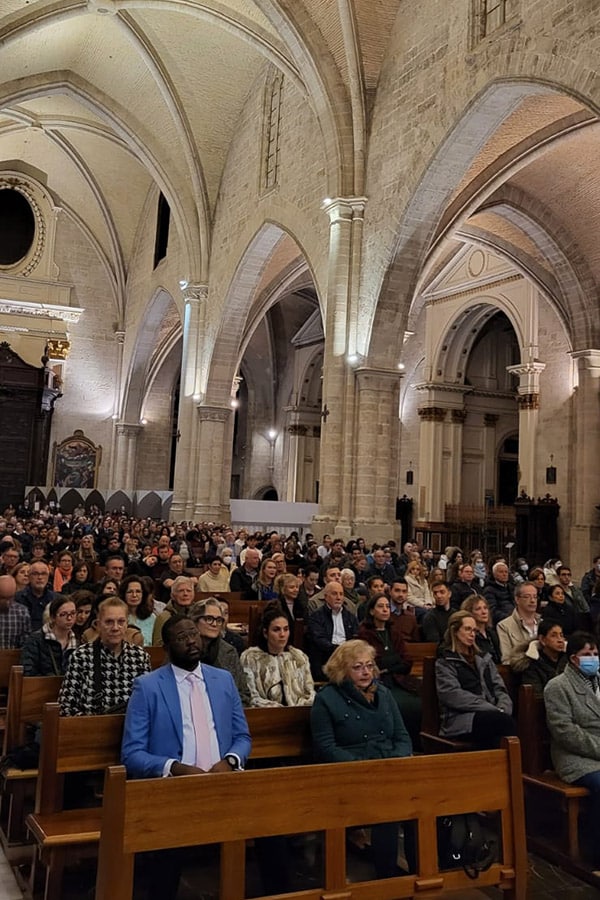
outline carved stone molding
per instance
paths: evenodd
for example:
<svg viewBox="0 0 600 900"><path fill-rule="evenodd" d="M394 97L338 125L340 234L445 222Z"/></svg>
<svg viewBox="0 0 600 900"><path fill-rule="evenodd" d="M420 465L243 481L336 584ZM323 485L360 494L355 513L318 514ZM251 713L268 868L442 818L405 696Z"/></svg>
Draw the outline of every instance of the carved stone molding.
<svg viewBox="0 0 600 900"><path fill-rule="evenodd" d="M458 424L463 424L467 417L467 411L463 409L452 409L451 412L451 418L453 423Z"/></svg>
<svg viewBox="0 0 600 900"><path fill-rule="evenodd" d="M428 421L441 422L445 421L448 410L446 408L434 407L423 407L418 409L418 415L422 421Z"/></svg>
<svg viewBox="0 0 600 900"><path fill-rule="evenodd" d="M302 424L296 423L288 426L287 431L290 435L297 436L306 436L309 430L308 426Z"/></svg>
<svg viewBox="0 0 600 900"><path fill-rule="evenodd" d="M495 427L499 419L499 415L488 413L490 414L484 414L484 425L487 427Z"/></svg>
<svg viewBox="0 0 600 900"><path fill-rule="evenodd" d="M321 426L313 426L312 430L313 436L313 437L318 438L320 439L321 435Z"/></svg>
<svg viewBox="0 0 600 900"><path fill-rule="evenodd" d="M117 433L122 436L132 437L136 437L139 433L143 427L141 424L118 422L116 428L117 426Z"/></svg>
<svg viewBox="0 0 600 900"><path fill-rule="evenodd" d="M200 421L206 421L219 422L223 423L227 421L231 414L231 409L228 409L220 407L198 406L197 409Z"/></svg>
<svg viewBox="0 0 600 900"><path fill-rule="evenodd" d="M517 402L519 410L539 410L539 394L535 393L529 393L527 394L518 395Z"/></svg>
<svg viewBox="0 0 600 900"><path fill-rule="evenodd" d="M184 303L199 303L208 299L208 286L205 284L200 284L188 283L182 289Z"/></svg>

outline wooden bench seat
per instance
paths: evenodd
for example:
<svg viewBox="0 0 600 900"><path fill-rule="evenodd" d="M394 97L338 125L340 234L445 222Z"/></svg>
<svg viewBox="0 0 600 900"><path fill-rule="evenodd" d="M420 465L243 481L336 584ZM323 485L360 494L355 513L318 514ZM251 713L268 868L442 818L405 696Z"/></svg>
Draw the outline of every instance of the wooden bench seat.
<svg viewBox="0 0 600 900"><path fill-rule="evenodd" d="M135 853L213 843L220 843L220 900L242 900L245 895L246 841L260 837L315 832L325 832L324 877L321 885L289 895L299 900L351 900L390 900L395 897L444 896L445 891L456 891L458 897L475 887L500 886L511 900L526 900L527 870L519 741L509 737L499 750L441 756L434 767L427 756L250 771L244 773L128 781L123 767L109 767L105 778L103 819L95 900L132 900ZM417 873L378 881L346 882L346 829L359 825L398 820L417 821ZM473 882L463 869L439 870L436 818L475 810L499 810L502 834L501 858ZM281 798L299 798L294 802L286 802ZM273 894L261 900L274 900Z"/></svg>
<svg viewBox="0 0 600 900"><path fill-rule="evenodd" d="M546 721L544 698L536 697L532 685L522 685L519 691L518 730L522 748L522 765L526 804L528 841L532 849L541 855L552 859L556 858L556 852L564 854L566 860L579 862L581 858L579 835L579 818L582 801L590 794L586 788L564 782L552 768L550 749L551 740Z"/></svg>

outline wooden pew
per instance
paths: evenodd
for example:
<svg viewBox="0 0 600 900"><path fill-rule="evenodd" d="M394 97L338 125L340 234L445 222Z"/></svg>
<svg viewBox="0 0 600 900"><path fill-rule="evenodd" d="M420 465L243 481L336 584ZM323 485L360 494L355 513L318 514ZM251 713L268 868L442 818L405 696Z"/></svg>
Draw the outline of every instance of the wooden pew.
<svg viewBox="0 0 600 900"><path fill-rule="evenodd" d="M589 793L586 788L562 781L553 769L550 753L550 734L547 726L544 699L535 696L532 685L522 685L519 692L518 718L518 731L521 742L523 778L526 803L528 843L535 852L554 860L557 852L576 862L581 860L578 821L582 801ZM556 814L557 807L560 814L558 820Z"/></svg>
<svg viewBox="0 0 600 900"><path fill-rule="evenodd" d="M44 708L39 772L36 794L35 811L27 817L27 824L36 844L29 889L33 895L40 868L45 868L44 900L60 900L64 867L70 856L93 852L100 839L102 813L100 807L74 810L63 810L64 774L102 769L119 763L124 715L60 717L58 703L48 703ZM252 760L310 757L311 752L310 707L285 707L245 709L245 713L252 736Z"/></svg>
<svg viewBox="0 0 600 900"><path fill-rule="evenodd" d="M4 649L0 651L0 737L4 734L6 719L6 707L9 685L10 671L13 666L19 665L21 653L21 649Z"/></svg>
<svg viewBox="0 0 600 900"><path fill-rule="evenodd" d="M33 895L40 867L45 867L44 900L61 900L63 870L69 854L75 851L79 855L98 844L101 820L101 807L70 810L63 809L64 776L68 773L87 772L102 769L119 762L124 720L124 715L60 717L58 703L47 703L44 710L42 724L42 741L34 812L27 817L27 826L35 841L35 850L30 879L30 888Z"/></svg>
<svg viewBox="0 0 600 900"><path fill-rule="evenodd" d="M423 673L423 660L428 657L435 658L437 651L439 645L434 642L405 642L406 652L412 663L411 675L422 679Z"/></svg>
<svg viewBox="0 0 600 900"><path fill-rule="evenodd" d="M166 652L164 646L145 646L144 649L150 657L152 670L160 667L166 663Z"/></svg>
<svg viewBox="0 0 600 900"><path fill-rule="evenodd" d="M218 842L221 846L220 900L241 900L245 895L245 840L271 835L325 831L325 873L323 886L292 894L297 900L323 898L380 900L424 894L471 890L474 884L462 868L441 872L438 865L436 817L484 809L500 811L502 823L502 859L477 878L477 889L499 884L513 900L525 900L527 872L519 741L511 737L500 750L442 756L434 767L427 756L301 767L247 771L241 775L219 774L209 778L194 776L176 778L126 781L124 767L109 767L105 778L103 822L95 900L132 900L135 853ZM418 834L418 873L380 881L346 883L346 829L366 823L416 819ZM298 799L292 803L282 801L282 797Z"/></svg>
<svg viewBox="0 0 600 900"><path fill-rule="evenodd" d="M423 750L425 754L438 753L455 753L474 749L474 744L457 740L439 735L440 723L440 712L436 688L435 673L435 657L426 657L422 659L423 664L422 673L423 677L422 692L422 714L420 738Z"/></svg>
<svg viewBox="0 0 600 900"><path fill-rule="evenodd" d="M22 666L14 666L11 671L3 751L3 755L26 742L27 726L35 725L41 721L44 705L57 699L62 681L62 676L32 677L24 677ZM0 777L1 789L0 839L5 847L11 844L24 842L26 838L25 821L25 810L27 803L33 796L37 768L25 770L10 768L4 771Z"/></svg>

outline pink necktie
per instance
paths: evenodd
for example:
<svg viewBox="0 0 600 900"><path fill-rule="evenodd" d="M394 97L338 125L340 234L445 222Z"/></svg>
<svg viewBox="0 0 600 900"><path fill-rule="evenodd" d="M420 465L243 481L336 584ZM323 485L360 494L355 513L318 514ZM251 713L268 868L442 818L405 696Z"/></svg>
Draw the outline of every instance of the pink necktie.
<svg viewBox="0 0 600 900"><path fill-rule="evenodd" d="M210 727L198 678L191 672L186 678L190 685L190 699L192 719L196 740L196 766L208 772L211 767Z"/></svg>

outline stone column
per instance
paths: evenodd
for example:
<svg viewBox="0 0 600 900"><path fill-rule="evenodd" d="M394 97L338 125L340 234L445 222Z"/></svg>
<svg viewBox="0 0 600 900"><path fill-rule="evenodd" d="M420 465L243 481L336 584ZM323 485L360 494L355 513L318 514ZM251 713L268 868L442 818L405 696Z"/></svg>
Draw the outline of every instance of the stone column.
<svg viewBox="0 0 600 900"><path fill-rule="evenodd" d="M294 502L301 501L303 494L303 488L305 440L308 430L307 426L296 421L287 426L287 463L286 494L285 498L287 502ZM297 414L293 413L294 419Z"/></svg>
<svg viewBox="0 0 600 900"><path fill-rule="evenodd" d="M135 490L135 482L137 458L137 442L142 426L138 424L119 422L117 426L117 449L114 488L118 490L131 491Z"/></svg>
<svg viewBox="0 0 600 900"><path fill-rule="evenodd" d="M432 523L443 523L445 518L444 497L443 459L444 429L448 409L436 406L419 408L418 413L420 421L419 456L418 521Z"/></svg>
<svg viewBox="0 0 600 900"><path fill-rule="evenodd" d="M354 429L354 374L348 359L359 362L353 336L357 309L362 227L364 215L365 198L336 198L325 207L330 220L329 255L323 374L323 403L319 487L319 515L315 519L313 529L318 536L326 532L334 532L341 537L350 537L351 523Z"/></svg>
<svg viewBox="0 0 600 900"><path fill-rule="evenodd" d="M183 289L184 309L183 344L180 395L178 417L178 428L179 436L176 449L173 498L171 513L173 519L192 519L194 500L196 494L197 452L197 423L196 406L202 399L199 392L199 353L204 326L208 290L205 285L189 284Z"/></svg>
<svg viewBox="0 0 600 900"><path fill-rule="evenodd" d="M230 516L231 442L232 407L197 406L198 435L198 454L194 461L196 492L193 508L193 517L195 521L211 521L218 522L228 520Z"/></svg>
<svg viewBox="0 0 600 900"><path fill-rule="evenodd" d="M461 504L462 488L463 433L463 428L467 415L466 410L454 408L450 410L449 439L450 457L449 461L450 475L446 492L445 501L450 504L457 505Z"/></svg>
<svg viewBox="0 0 600 900"><path fill-rule="evenodd" d="M545 368L545 364L538 361L529 361L523 364L507 367L507 371L514 375L518 375L520 380L517 399L519 414L519 478L518 493L524 492L533 497L537 490L536 481L536 447L539 413L539 378Z"/></svg>
<svg viewBox="0 0 600 900"><path fill-rule="evenodd" d="M114 386L113 416L112 416L114 427L112 435L110 469L108 482L113 488L118 490L122 483L119 479L122 474L122 464L120 461L120 452L122 455L122 450L120 446L117 423L119 420L119 411L121 404L121 387L123 375L123 362L125 333L124 329L115 331L115 339L117 343L117 364L116 369L117 375Z"/></svg>
<svg viewBox="0 0 600 900"><path fill-rule="evenodd" d="M370 540L384 541L396 531L395 510L397 491L399 417L399 392L401 376L400 371L362 367L356 370L356 421L360 428L360 438L356 441L353 516L353 531L368 534Z"/></svg>
<svg viewBox="0 0 600 900"><path fill-rule="evenodd" d="M600 529L597 524L598 512L595 507L600 501L600 350L589 349L572 353L578 369L578 386L574 394L574 433L572 437L573 455L571 466L570 493L572 526L570 533L570 549L569 562L573 569L574 575L579 576L590 568L592 558L597 555L600 542Z"/></svg>
<svg viewBox="0 0 600 900"><path fill-rule="evenodd" d="M483 464L484 468L483 477L483 492L484 496L488 490L492 492L496 503L497 501L496 491L497 469L496 450L497 442L496 427L500 417L496 414L484 414L483 418L484 422L483 445Z"/></svg>

